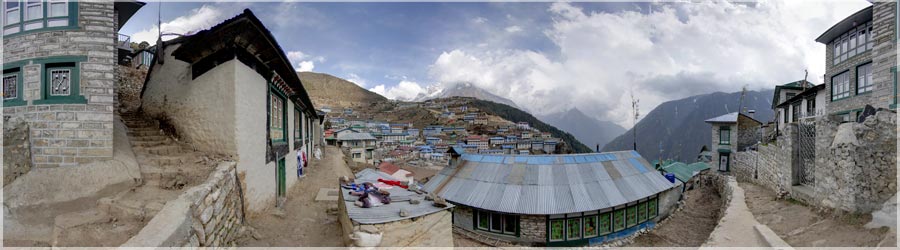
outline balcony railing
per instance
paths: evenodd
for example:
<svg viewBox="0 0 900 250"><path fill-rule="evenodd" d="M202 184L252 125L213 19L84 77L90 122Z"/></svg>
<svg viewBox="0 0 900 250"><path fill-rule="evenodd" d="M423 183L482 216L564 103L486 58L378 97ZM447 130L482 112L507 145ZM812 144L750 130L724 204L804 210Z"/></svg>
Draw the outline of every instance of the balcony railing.
<svg viewBox="0 0 900 250"><path fill-rule="evenodd" d="M119 49L123 49L131 51L132 49L130 45L130 36L122 34L118 34L118 41L117 46Z"/></svg>

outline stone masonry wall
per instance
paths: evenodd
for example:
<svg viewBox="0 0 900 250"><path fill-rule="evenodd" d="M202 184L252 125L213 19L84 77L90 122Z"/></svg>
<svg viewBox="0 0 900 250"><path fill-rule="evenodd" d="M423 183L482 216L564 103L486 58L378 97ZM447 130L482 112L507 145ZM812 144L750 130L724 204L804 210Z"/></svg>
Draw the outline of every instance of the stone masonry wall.
<svg viewBox="0 0 900 250"><path fill-rule="evenodd" d="M896 193L896 175L897 139L896 114L891 111L879 111L875 116L871 116L863 123L841 123L828 119L823 119L817 123L817 151L814 190L821 206L853 212L867 213L879 209L886 200Z"/></svg>
<svg viewBox="0 0 900 250"><path fill-rule="evenodd" d="M192 225L192 231L188 242L183 246L195 247L218 246L230 246L236 237L244 220L242 191L237 180L236 163L220 165L210 176L206 182L196 187L196 198L191 205Z"/></svg>
<svg viewBox="0 0 900 250"><path fill-rule="evenodd" d="M756 151L745 151L734 154L732 173L738 181L751 182L767 188L778 193L790 192L792 183L792 166L794 165L792 161L793 149L793 137L796 132L796 126L787 126L782 136L778 137L777 141L764 145L760 145Z"/></svg>
<svg viewBox="0 0 900 250"><path fill-rule="evenodd" d="M5 116L21 117L31 124L32 161L36 167L51 167L111 159L112 155L113 113L116 56L115 58L116 22L113 1L79 1L78 29L40 32L8 36L3 37L3 60L5 64L23 62L22 73L24 80L23 98L27 105L2 108ZM41 98L41 65L30 60L57 56L85 56L86 60L77 64L80 69L80 93L87 100L87 104L33 105L33 101Z"/></svg>
<svg viewBox="0 0 900 250"><path fill-rule="evenodd" d="M732 152L737 152L737 145L738 131L734 124L720 123L713 123L711 129L712 133L711 138L712 138L711 145L710 149L712 153L712 163L710 167L713 171L717 171L719 167L720 158L720 154L717 149L728 149ZM721 126L726 126L730 127L731 135L730 134L731 141L730 145L719 145L720 139L719 134Z"/></svg>
<svg viewBox="0 0 900 250"><path fill-rule="evenodd" d="M489 233L475 230L473 223L473 211L470 207L456 206L453 212L453 220L454 232L460 233L483 243L496 246L531 246L533 241L542 244L546 241L546 217L537 215L520 215L520 235L518 238L509 236Z"/></svg>

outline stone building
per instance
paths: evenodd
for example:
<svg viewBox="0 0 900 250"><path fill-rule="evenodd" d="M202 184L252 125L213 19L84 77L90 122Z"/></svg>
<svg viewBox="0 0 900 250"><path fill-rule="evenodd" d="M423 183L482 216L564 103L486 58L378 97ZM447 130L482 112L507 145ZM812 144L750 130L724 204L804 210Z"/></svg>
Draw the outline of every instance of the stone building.
<svg viewBox="0 0 900 250"><path fill-rule="evenodd" d="M761 139L759 129L762 123L749 116L742 113L734 112L706 120L705 122L710 123L712 127L712 139L711 143L712 149L712 160L717 162L714 167L719 171L727 172L731 170L732 160L732 154L740 151L744 151L753 146Z"/></svg>
<svg viewBox="0 0 900 250"><path fill-rule="evenodd" d="M876 108L895 108L897 103L896 72L896 26L897 6L895 1L874 1L873 5L859 11L839 22L815 39L818 42L826 45L826 54L824 82L826 86L828 114L836 116L845 121L854 121L865 106L870 105Z"/></svg>
<svg viewBox="0 0 900 250"><path fill-rule="evenodd" d="M804 80L797 81L776 86L774 91L774 95L772 101L772 107L776 112L775 122L777 131L781 131L785 129L785 124L794 122L801 117L805 117L806 113L804 107L811 107L816 108L816 92L808 92L810 88L815 88L812 83ZM824 101L825 95L817 97L823 101L819 101L818 109L825 109ZM795 98L803 92L806 97L802 103L799 98Z"/></svg>
<svg viewBox="0 0 900 250"><path fill-rule="evenodd" d="M431 178L422 188L432 195L441 197L457 206L453 211L453 223L455 231L480 241L497 246L517 245L522 246L575 246L598 245L629 237L639 230L653 228L655 223L668 216L681 196L681 189L678 184L668 181L635 151L567 155L492 155L462 154L454 147L448 151L451 156L450 165Z"/></svg>
<svg viewBox="0 0 900 250"><path fill-rule="evenodd" d="M282 203L289 187L299 181L299 173L294 175L300 153L312 156L313 131L318 130L319 118L295 70L273 36L249 9L207 30L165 42L161 48L163 56L153 60L142 94L142 109L145 114L171 126L180 138L198 150L229 156L237 162L237 170L241 180L248 212L259 211Z"/></svg>
<svg viewBox="0 0 900 250"><path fill-rule="evenodd" d="M368 133L338 133L337 140L339 145L354 162L369 164L374 164L374 152L376 145L376 138Z"/></svg>
<svg viewBox="0 0 900 250"><path fill-rule="evenodd" d="M144 3L131 1L4 1L3 22L3 104L4 118L22 118L28 123L31 131L31 160L35 167L49 167L66 166L111 159L113 154L113 116L115 104L118 47L122 45L117 32Z"/></svg>

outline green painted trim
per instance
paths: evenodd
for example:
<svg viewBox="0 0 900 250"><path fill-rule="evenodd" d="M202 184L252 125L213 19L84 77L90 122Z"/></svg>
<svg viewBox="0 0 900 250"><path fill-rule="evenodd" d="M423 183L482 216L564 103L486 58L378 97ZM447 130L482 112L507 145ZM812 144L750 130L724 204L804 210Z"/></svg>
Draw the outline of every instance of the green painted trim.
<svg viewBox="0 0 900 250"><path fill-rule="evenodd" d="M3 78L9 75L16 75L17 79L16 87L17 93L16 98L7 100L3 100L3 107L9 107L27 105L27 101L23 100L24 91L23 86L24 80L23 73L22 73L24 69L20 68L17 72L8 74L3 74Z"/></svg>
<svg viewBox="0 0 900 250"><path fill-rule="evenodd" d="M4 39L29 34L42 32L68 30L75 30L80 29L78 21L79 12L78 9L78 2L75 0L69 0L68 5L68 17L56 17L51 18L47 16L49 3L45 1L42 3L43 11L43 17L40 19L43 23L44 28L40 28L26 31L24 27L26 23L33 23L37 20L25 21L24 18L25 1L20 1L20 21L16 24L4 26L4 29L15 26L19 26L19 32L4 36ZM47 27L48 23L48 19L62 19L67 18L69 23L69 26Z"/></svg>
<svg viewBox="0 0 900 250"><path fill-rule="evenodd" d="M832 75L829 79L830 80L829 85L831 87L829 92L829 99L831 99L831 102L837 101L849 98L853 95L849 95L855 91L849 90L847 91L848 95L847 97L837 98L839 99L834 99L835 94L834 91L834 78L839 75L846 73L848 74L848 79L850 76L850 69L846 69L846 70L840 72ZM849 82L848 84L848 89L849 87Z"/></svg>
<svg viewBox="0 0 900 250"><path fill-rule="evenodd" d="M283 93L276 88L269 82L269 91L266 98L269 99L269 95L273 93L282 100L282 109L281 107L282 115L282 127L283 139L272 139L273 144L276 143L287 143L288 134L287 123L286 119L287 115L286 106L287 108L287 99ZM271 116L266 118L271 121ZM271 125L269 131L271 134ZM269 106L270 111L272 106Z"/></svg>
<svg viewBox="0 0 900 250"><path fill-rule="evenodd" d="M20 68L25 66L26 65L27 65L30 60L19 60L21 61L17 61L3 64L3 70L5 70L13 68Z"/></svg>
<svg viewBox="0 0 900 250"><path fill-rule="evenodd" d="M37 58L29 59L35 64L59 63L76 62L82 62L87 61L87 56L52 56L54 57L49 57Z"/></svg>
<svg viewBox="0 0 900 250"><path fill-rule="evenodd" d="M839 111L832 113L832 115L843 115L848 114L852 112L859 112L864 110L864 108L859 108L855 109L851 109L847 110Z"/></svg>
<svg viewBox="0 0 900 250"><path fill-rule="evenodd" d="M33 100L33 104L86 104L87 100L82 96L80 94L80 63L71 61L61 60L66 58L59 58L47 59L41 62L41 100ZM70 93L66 96L51 96L49 92L50 87L49 84L49 71L45 63L56 63L59 62L70 62L75 64L74 66L60 67L54 67L51 69L68 69L71 71L70 88Z"/></svg>
<svg viewBox="0 0 900 250"><path fill-rule="evenodd" d="M720 148L716 150L718 151L716 152L723 153L731 153L731 149L725 148Z"/></svg>

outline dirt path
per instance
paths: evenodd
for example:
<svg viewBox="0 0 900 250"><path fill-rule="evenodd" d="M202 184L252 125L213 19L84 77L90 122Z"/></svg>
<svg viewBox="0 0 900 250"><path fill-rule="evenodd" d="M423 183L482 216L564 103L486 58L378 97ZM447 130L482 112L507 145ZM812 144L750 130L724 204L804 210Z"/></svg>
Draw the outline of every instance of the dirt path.
<svg viewBox="0 0 900 250"><path fill-rule="evenodd" d="M315 197L320 188L335 188L338 184L337 180L340 175L352 176L351 171L344 161L340 150L329 145L323 149L323 159L317 161L313 158L308 169L308 174L288 192L289 197L284 206L283 210L248 218L248 224L252 227L256 237L245 235L237 240L237 245L243 247L343 247L340 224L337 220L336 214L330 214L326 211L330 208L337 208L337 201L315 201Z"/></svg>
<svg viewBox="0 0 900 250"><path fill-rule="evenodd" d="M812 208L791 200L776 200L773 192L754 184L746 183L739 183L746 193L746 201L751 211L759 222L768 226L780 237L793 247L873 247L881 245L886 246L895 246L896 241L886 228L880 229L867 229L863 225L872 219L870 215L836 215L824 213L818 213ZM891 237L883 242L886 237Z"/></svg>
<svg viewBox="0 0 900 250"><path fill-rule="evenodd" d="M705 186L701 187L697 187L684 193L684 204L681 210L675 212L666 220L659 224L652 230L648 233L637 237L632 244L626 247L699 247L705 242L715 227L719 219L719 215L718 210L721 203L721 198L716 191L710 186Z"/></svg>

